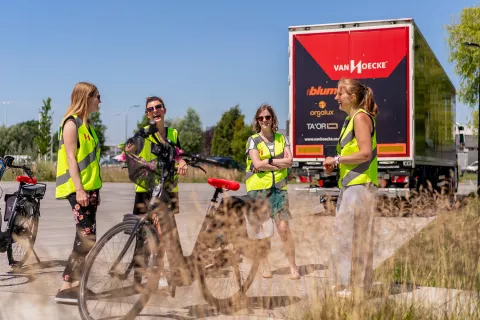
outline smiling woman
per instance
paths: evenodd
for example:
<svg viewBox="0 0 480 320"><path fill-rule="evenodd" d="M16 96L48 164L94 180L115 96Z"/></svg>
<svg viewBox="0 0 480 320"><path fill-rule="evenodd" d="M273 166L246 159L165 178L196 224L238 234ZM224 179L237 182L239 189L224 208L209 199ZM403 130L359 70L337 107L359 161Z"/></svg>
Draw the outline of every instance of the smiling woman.
<svg viewBox="0 0 480 320"><path fill-rule="evenodd" d="M143 136L143 146L141 150L137 150L135 144L130 140L126 142L125 152L134 153L147 162L157 159L155 151L159 143L164 144L168 138L178 149L182 149L180 143L177 130L169 127L165 127L165 116L167 109L163 100L157 96L151 96L146 98L145 112L150 122L154 122L156 129L154 134L146 136L145 132L151 132L149 129L150 126L146 126L136 133L134 137L141 135ZM172 206L171 210L175 214L179 212L178 179L179 175L186 176L188 167L183 159L175 164L177 171L175 175L168 178L173 180L171 184L172 188L167 191L172 201ZM142 186L136 184L133 210L133 214L137 215L146 213L148 204L152 196L152 190L148 190ZM159 253L159 261L163 262L164 251ZM162 233L159 225L157 225L157 230L160 235ZM166 283L163 278L160 283Z"/></svg>
<svg viewBox="0 0 480 320"><path fill-rule="evenodd" d="M332 233L337 238L332 247L332 261L331 276L334 282L334 290L339 297L348 297L354 294L362 295L371 289L373 278L373 242L374 196L378 184L376 129L375 117L379 111L373 97L372 89L353 79L341 79L338 83L338 89L335 98L341 110L348 114L338 140L335 158L327 157L323 163L325 172L330 175L335 167L339 167L338 185L341 191L337 203L337 209Z"/></svg>
<svg viewBox="0 0 480 320"><path fill-rule="evenodd" d="M291 275L291 279L295 280L300 278L295 261L295 248L293 239L288 222L292 217L289 209L287 189L288 170L292 165L292 154L290 150L289 143L284 135L277 133L278 127L278 121L275 112L271 106L265 104L259 107L255 115L253 128L257 133L249 137L247 144L247 163L246 186L248 196L254 198L269 199L271 216L277 226L277 230L285 247L286 254L290 267ZM263 266L264 270L263 277L268 278L272 277L268 258L263 259Z"/></svg>

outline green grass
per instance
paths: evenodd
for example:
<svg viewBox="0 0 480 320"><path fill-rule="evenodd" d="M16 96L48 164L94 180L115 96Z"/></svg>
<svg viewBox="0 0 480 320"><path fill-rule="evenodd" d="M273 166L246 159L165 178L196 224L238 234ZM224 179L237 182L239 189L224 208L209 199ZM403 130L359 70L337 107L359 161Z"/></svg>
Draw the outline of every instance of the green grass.
<svg viewBox="0 0 480 320"><path fill-rule="evenodd" d="M469 199L464 207L451 210L444 210L439 213L434 221L420 232L406 244L397 251L395 255L381 265L376 271L376 279L385 282L391 282L416 285L471 290L480 292L480 207L478 199Z"/></svg>
<svg viewBox="0 0 480 320"><path fill-rule="evenodd" d="M459 177L461 178L458 180L461 182L473 181L477 181L477 174L473 173L464 173L464 175Z"/></svg>
<svg viewBox="0 0 480 320"><path fill-rule="evenodd" d="M375 269L375 281L381 284L375 295L371 296L367 299L353 300L342 300L334 298L327 292L317 294L311 305L307 309L299 308L288 312L287 318L311 320L316 319L448 319L480 319L480 202L478 198L468 198L463 204L457 203L453 208L448 206L440 199L436 199L438 210L436 219L404 245L389 259ZM467 290L473 293L470 308L451 308L447 313L445 309L422 303L421 299L413 300L394 298L393 294L406 291L417 286L424 286Z"/></svg>
<svg viewBox="0 0 480 320"><path fill-rule="evenodd" d="M245 182L245 173L237 170L229 170L221 168L215 168L207 166L203 166L207 173L206 174L199 169L190 167L186 176L182 176L178 179L180 183L206 183L208 178L212 177L228 179L237 181L241 183ZM39 161L41 162L26 165L30 166L34 174L38 181L55 181L56 177L56 166L51 162L47 162ZM128 170L120 167L101 167L102 182L130 182L128 175ZM24 175L23 171L19 169L8 169L1 180L8 181L14 181L17 175Z"/></svg>

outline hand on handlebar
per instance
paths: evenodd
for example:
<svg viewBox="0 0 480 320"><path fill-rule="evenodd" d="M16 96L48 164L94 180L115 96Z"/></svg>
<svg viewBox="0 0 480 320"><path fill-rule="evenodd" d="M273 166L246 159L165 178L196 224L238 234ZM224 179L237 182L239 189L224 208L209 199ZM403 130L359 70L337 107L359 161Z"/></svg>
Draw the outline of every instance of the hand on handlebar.
<svg viewBox="0 0 480 320"><path fill-rule="evenodd" d="M177 173L180 175L185 175L187 174L188 166L185 160L181 159L178 166Z"/></svg>

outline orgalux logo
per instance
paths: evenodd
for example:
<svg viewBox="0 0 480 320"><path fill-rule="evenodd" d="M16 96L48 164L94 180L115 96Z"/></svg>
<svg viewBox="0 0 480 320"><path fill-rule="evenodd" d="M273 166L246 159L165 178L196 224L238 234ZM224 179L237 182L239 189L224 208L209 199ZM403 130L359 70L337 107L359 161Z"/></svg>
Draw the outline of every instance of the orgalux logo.
<svg viewBox="0 0 480 320"><path fill-rule="evenodd" d="M315 61L331 80L338 80L344 77L354 77L358 79L377 78L388 78L404 59L408 62L409 54L409 27L405 26L364 30L344 30L328 32L316 32L294 35L294 45L293 49L294 63L294 74L296 69L296 63L312 57ZM408 69L408 63L404 63L405 73Z"/></svg>
<svg viewBox="0 0 480 320"><path fill-rule="evenodd" d="M316 86L318 87L312 86L310 87L312 88L307 89L306 94L308 96L330 95L336 95L337 91L337 88L324 88L321 86Z"/></svg>
<svg viewBox="0 0 480 320"><path fill-rule="evenodd" d="M361 74L363 70L369 70L386 69L388 61L376 62L364 62L360 61L350 60L350 64L338 64L334 65L334 70L338 72L339 71L350 71L350 73L354 73Z"/></svg>

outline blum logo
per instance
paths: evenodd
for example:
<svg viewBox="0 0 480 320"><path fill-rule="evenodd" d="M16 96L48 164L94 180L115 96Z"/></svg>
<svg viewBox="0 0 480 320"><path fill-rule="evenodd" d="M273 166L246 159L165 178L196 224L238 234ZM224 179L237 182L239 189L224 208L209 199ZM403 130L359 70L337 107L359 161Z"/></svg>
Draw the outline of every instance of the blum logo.
<svg viewBox="0 0 480 320"><path fill-rule="evenodd" d="M322 88L322 86L314 87L316 86L311 86L306 92L307 96L311 96L328 95L336 95L337 93L337 88Z"/></svg>

